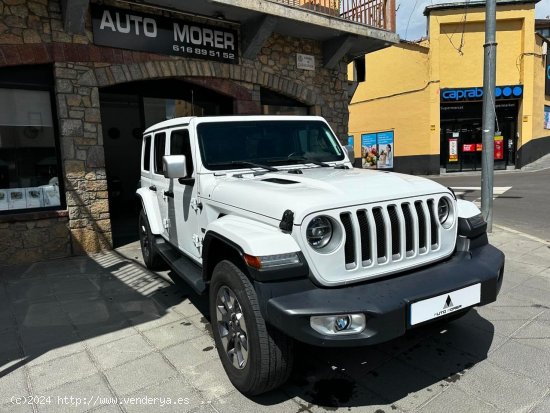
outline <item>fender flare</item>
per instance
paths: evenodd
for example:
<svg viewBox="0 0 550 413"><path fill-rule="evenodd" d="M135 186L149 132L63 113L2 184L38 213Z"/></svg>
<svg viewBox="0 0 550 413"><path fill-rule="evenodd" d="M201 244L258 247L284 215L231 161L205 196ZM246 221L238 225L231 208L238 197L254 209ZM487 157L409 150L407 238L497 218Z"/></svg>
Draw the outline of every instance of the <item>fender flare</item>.
<svg viewBox="0 0 550 413"><path fill-rule="evenodd" d="M160 212L156 195L152 194L150 189L141 187L136 192L136 196L140 198L144 212L147 215L149 224L152 234L157 235L161 235L163 231L162 229Z"/></svg>
<svg viewBox="0 0 550 413"><path fill-rule="evenodd" d="M477 206L473 202L465 200L459 199L457 201L457 214L458 218L463 218L467 219L475 216L481 214L481 212Z"/></svg>
<svg viewBox="0 0 550 413"><path fill-rule="evenodd" d="M226 240L229 240L234 248L238 248L242 252L254 256L262 256L295 252L300 252L300 247L291 235L283 232L278 228L251 219L235 216L225 216L216 220L209 224L206 230L205 240L213 235Z"/></svg>

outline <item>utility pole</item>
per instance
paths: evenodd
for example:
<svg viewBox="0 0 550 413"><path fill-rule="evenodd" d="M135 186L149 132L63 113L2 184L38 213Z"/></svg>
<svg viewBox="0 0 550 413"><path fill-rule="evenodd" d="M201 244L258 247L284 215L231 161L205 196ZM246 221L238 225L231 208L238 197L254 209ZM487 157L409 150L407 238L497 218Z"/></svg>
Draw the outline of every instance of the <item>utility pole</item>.
<svg viewBox="0 0 550 413"><path fill-rule="evenodd" d="M482 128L482 164L481 187L481 207L482 213L488 225L487 231L492 233L493 207L493 188L494 166L494 150L495 118L496 114L495 105L496 69L496 0L486 0L485 36L484 53L483 103Z"/></svg>

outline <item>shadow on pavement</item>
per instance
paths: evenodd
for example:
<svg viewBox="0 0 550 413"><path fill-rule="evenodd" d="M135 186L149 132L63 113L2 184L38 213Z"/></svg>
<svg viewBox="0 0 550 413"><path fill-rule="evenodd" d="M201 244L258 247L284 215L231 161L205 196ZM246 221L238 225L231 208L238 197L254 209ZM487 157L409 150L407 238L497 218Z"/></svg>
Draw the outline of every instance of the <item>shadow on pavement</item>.
<svg viewBox="0 0 550 413"><path fill-rule="evenodd" d="M182 290L146 269L139 263L128 259L115 250L92 258L83 256L24 265L0 268L0 378L50 351L48 358L55 357L55 350L73 344L94 338L101 340L103 336L115 333L121 330L159 319L165 316L168 308L182 302L186 297Z"/></svg>

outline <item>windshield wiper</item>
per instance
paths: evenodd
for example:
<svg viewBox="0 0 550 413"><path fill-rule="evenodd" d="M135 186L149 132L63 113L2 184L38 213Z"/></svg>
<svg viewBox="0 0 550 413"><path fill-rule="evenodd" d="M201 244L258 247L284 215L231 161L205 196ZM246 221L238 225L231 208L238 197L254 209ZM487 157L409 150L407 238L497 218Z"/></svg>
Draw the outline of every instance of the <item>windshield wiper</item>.
<svg viewBox="0 0 550 413"><path fill-rule="evenodd" d="M287 160L292 161L292 160L299 161L303 161L305 162L314 164L318 166L325 167L330 167L330 165L324 162L306 158L306 157L301 156L297 155L292 155L287 158Z"/></svg>
<svg viewBox="0 0 550 413"><path fill-rule="evenodd" d="M276 172L280 171L277 168L267 165L252 162L248 161L232 161L231 164L234 165L238 165L246 167L257 168L262 168L271 172Z"/></svg>

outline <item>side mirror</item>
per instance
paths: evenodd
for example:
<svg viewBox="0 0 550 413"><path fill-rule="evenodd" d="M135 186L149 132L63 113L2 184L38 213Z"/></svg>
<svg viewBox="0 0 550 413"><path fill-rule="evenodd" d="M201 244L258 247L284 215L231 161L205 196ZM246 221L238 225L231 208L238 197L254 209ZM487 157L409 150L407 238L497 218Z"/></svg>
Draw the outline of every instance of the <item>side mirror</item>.
<svg viewBox="0 0 550 413"><path fill-rule="evenodd" d="M187 176L186 159L185 155L167 155L163 157L163 166L164 176L167 178L186 178Z"/></svg>
<svg viewBox="0 0 550 413"><path fill-rule="evenodd" d="M352 164L353 165L355 164L355 160L354 149L352 145L346 145L345 148L347 151L348 156L349 160Z"/></svg>

